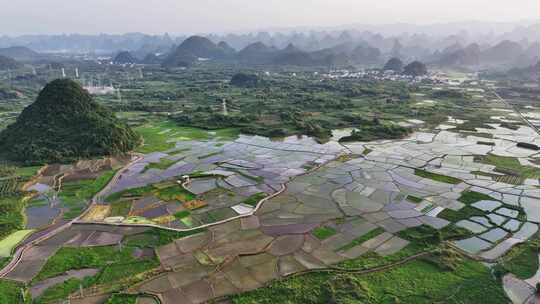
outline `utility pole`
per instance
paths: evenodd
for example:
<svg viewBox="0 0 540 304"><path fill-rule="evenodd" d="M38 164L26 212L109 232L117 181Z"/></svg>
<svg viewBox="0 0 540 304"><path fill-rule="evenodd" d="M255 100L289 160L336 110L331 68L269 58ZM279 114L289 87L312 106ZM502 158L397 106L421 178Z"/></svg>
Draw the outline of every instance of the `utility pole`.
<svg viewBox="0 0 540 304"><path fill-rule="evenodd" d="M8 67L8 82L10 87L12 87L12 76L11 71Z"/></svg>
<svg viewBox="0 0 540 304"><path fill-rule="evenodd" d="M118 85L117 92L117 96L120 103L122 102L122 98L120 89L120 85Z"/></svg>

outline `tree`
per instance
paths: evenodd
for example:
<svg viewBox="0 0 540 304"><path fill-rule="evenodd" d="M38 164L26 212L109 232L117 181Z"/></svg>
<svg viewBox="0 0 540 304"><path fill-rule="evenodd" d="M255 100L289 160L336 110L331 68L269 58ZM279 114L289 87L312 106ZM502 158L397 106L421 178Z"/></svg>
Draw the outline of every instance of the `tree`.
<svg viewBox="0 0 540 304"><path fill-rule="evenodd" d="M11 160L37 164L59 162L68 162L82 158L89 158L99 156L123 154L132 150L142 142L140 136L115 116L113 112L93 100L92 96L75 81L67 79L59 79L48 83L38 96L35 102L25 108L14 123L10 125L0 133L0 154Z"/></svg>
<svg viewBox="0 0 540 304"><path fill-rule="evenodd" d="M260 84L260 80L258 76L254 74L238 73L231 78L230 84L234 86L248 88L252 88L256 87Z"/></svg>
<svg viewBox="0 0 540 304"><path fill-rule="evenodd" d="M428 72L427 68L425 64L419 61L413 61L413 62L404 67L404 74L416 77L426 75Z"/></svg>
<svg viewBox="0 0 540 304"><path fill-rule="evenodd" d="M403 63L399 58L395 57L393 57L386 63L383 69L386 70L390 70L399 73L403 70Z"/></svg>

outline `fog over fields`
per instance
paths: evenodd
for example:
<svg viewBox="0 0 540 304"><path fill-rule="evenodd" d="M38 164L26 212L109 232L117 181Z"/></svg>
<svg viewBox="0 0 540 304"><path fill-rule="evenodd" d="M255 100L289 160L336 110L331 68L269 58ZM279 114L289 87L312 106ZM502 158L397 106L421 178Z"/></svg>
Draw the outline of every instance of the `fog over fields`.
<svg viewBox="0 0 540 304"><path fill-rule="evenodd" d="M0 17L0 34L13 35L32 34L84 33L86 34L140 32L156 34L167 32L174 34L184 34L255 30L274 28L317 27L329 27L353 24L387 24L404 23L425 24L470 21L512 22L538 19L540 2L532 0L505 1L475 0L443 0L439 1L419 0L404 1L394 0L371 1L365 0L297 0L293 1L277 0L261 1L233 0L229 1L207 0L196 1L192 0L180 1L170 0L154 1L132 0L111 0L79 1L57 0L46 1L30 0L3 1ZM494 29L505 29L504 24L490 26Z"/></svg>

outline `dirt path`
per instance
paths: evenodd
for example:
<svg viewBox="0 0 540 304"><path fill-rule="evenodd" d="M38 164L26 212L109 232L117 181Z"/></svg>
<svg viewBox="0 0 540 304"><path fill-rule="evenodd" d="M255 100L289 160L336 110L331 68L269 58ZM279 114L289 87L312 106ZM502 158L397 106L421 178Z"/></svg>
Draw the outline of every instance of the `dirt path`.
<svg viewBox="0 0 540 304"><path fill-rule="evenodd" d="M101 196L104 191L108 189L112 183L116 182L121 174L127 170L138 161L143 157L137 154L127 165L116 173L108 184L99 192L92 198L91 202L83 213L76 218L66 223L59 226L44 234L30 242L18 247L13 256L10 262L4 266L4 268L0 270L0 278L4 278L8 274L21 262L24 252L28 250L35 245L39 244L41 242L46 240L70 227L74 223L80 220L97 202L97 198Z"/></svg>

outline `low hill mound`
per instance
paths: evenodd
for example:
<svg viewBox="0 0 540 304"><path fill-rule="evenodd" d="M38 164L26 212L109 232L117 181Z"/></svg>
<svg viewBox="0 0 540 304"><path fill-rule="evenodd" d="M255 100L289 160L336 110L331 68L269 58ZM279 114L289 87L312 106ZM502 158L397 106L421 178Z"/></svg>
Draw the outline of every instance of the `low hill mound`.
<svg viewBox="0 0 540 304"><path fill-rule="evenodd" d="M404 66L403 62L398 58L396 57L392 57L394 58L389 59L382 69L385 71L393 71L399 73L403 70L403 66Z"/></svg>
<svg viewBox="0 0 540 304"><path fill-rule="evenodd" d="M425 64L419 61L414 61L405 66L403 72L406 76L407 75L416 77L425 75L429 73Z"/></svg>
<svg viewBox="0 0 540 304"><path fill-rule="evenodd" d="M24 61L29 60L35 60L40 58L40 54L26 47L18 46L12 46L14 47L0 48L0 55L12 58L16 60Z"/></svg>
<svg viewBox="0 0 540 304"><path fill-rule="evenodd" d="M167 57L163 63L164 67L186 67L191 65L201 58L213 60L217 59L220 60L231 58L235 52L228 44L224 43L216 44L204 37L198 36L191 36L183 42Z"/></svg>
<svg viewBox="0 0 540 304"><path fill-rule="evenodd" d="M2 156L8 159L28 163L40 163L63 162L84 158L107 155L119 155L134 149L141 141L140 137L126 125L118 120L112 112L95 102L89 93L74 81L67 79L57 79L46 85L33 104L25 108L15 122L0 133L0 149Z"/></svg>
<svg viewBox="0 0 540 304"><path fill-rule="evenodd" d="M114 59L113 62L116 64L132 64L137 63L138 60L128 51L123 51L119 53L118 53Z"/></svg>
<svg viewBox="0 0 540 304"><path fill-rule="evenodd" d="M249 45L244 48L238 52L237 56L239 60L243 62L250 63L263 64L271 62L273 58L277 55L279 51L274 47L270 47L261 42L257 42Z"/></svg>
<svg viewBox="0 0 540 304"><path fill-rule="evenodd" d="M465 48L460 48L443 53L441 57L437 63L443 66L457 67L464 66L476 66L480 64L480 60L481 50L479 44L471 44Z"/></svg>

